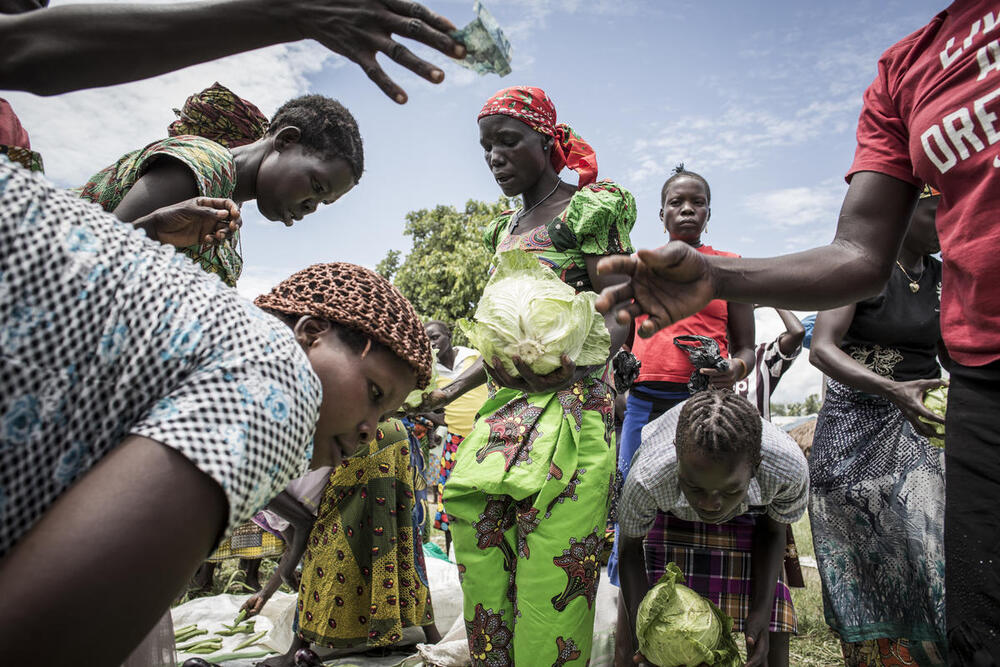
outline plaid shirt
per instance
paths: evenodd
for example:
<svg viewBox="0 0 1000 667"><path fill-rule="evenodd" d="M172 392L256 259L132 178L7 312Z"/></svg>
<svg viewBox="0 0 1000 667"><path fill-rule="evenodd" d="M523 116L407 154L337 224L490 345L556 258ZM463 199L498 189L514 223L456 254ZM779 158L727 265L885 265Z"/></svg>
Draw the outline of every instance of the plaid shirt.
<svg viewBox="0 0 1000 667"><path fill-rule="evenodd" d="M679 487L677 458L674 440L679 414L685 403L681 403L642 429L642 442L634 458L619 503L619 525L624 534L633 537L645 537L659 512L668 513L687 521L701 521ZM796 442L773 424L762 420L762 461L750 483L744 500L732 514L717 523L722 523L742 514L766 514L780 523L793 523L801 517L807 507L809 482L807 462Z"/></svg>

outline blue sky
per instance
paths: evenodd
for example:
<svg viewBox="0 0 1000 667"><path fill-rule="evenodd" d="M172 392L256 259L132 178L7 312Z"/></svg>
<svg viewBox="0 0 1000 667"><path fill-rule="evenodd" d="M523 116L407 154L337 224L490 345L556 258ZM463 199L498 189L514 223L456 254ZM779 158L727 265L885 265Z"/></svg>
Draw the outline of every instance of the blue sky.
<svg viewBox="0 0 1000 667"><path fill-rule="evenodd" d="M380 93L356 66L310 42L272 47L135 83L48 98L5 92L42 155L50 177L60 185L75 186L123 153L160 138L186 96L218 80L270 113L292 96L315 91L341 100L357 117L365 143L366 172L357 189L289 229L261 218L253 205L244 206L244 272L239 291L252 297L298 269L315 262L342 260L374 267L390 248L409 250L401 229L407 211L443 204L463 205L468 198L494 200L500 193L483 161L476 123L477 110L492 93L509 84L542 86L554 101L559 116L596 148L601 177L616 179L635 194L639 216L631 239L637 247L661 245L664 237L657 217L660 185L679 160L708 179L712 188L712 216L705 241L715 247L753 257L778 254L826 243L832 238L855 143L854 132L863 92L874 76L877 57L896 41L928 22L945 4L926 0L817 2L774 1L485 0L513 45L513 72L505 78L476 76L426 48L413 48L444 67L447 81L436 87L383 59L384 68L409 92L410 102L400 107ZM803 358L783 381L775 400L794 400L819 389L819 376ZM433 0L427 4L460 26L472 19L472 0ZM773 338L779 327L776 316L763 312L758 319L758 341Z"/></svg>

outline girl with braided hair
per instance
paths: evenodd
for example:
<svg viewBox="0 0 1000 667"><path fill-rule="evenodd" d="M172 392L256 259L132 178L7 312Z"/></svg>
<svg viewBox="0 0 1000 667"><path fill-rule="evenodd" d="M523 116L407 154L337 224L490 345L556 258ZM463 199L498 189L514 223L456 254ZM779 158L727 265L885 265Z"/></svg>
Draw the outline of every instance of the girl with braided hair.
<svg viewBox="0 0 1000 667"><path fill-rule="evenodd" d="M669 562L678 563L690 587L713 602L734 619L734 631L743 631L747 642L749 666L788 667L789 626L796 625L789 590L780 577L785 548L787 526L802 517L808 501L809 475L806 461L797 444L781 430L762 418L754 406L729 390L711 389L697 393L645 427L619 504L620 578L635 650L635 616L646 591L660 578ZM636 662L645 660L637 653Z"/></svg>
<svg viewBox="0 0 1000 667"><path fill-rule="evenodd" d="M344 263L314 267L260 300L260 306L282 314L283 322L247 301L170 248L23 169L0 163L0 591L0 645L9 664L37 663L38 638L51 636L51 618L73 617L45 649L49 664L118 665L162 615L206 555L308 466L334 465L373 439L380 416L396 410L410 391L429 382L432 361L429 343L417 313L394 287L370 271Z"/></svg>

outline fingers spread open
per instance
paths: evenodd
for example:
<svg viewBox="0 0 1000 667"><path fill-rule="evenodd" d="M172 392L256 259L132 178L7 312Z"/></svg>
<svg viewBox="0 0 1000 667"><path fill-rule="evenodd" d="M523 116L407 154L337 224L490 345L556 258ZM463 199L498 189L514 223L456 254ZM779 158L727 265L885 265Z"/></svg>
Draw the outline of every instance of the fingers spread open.
<svg viewBox="0 0 1000 667"><path fill-rule="evenodd" d="M427 45L450 57L464 57L466 48L445 32L440 31L418 18L407 18L403 16L392 16L389 22L389 29L394 33L404 37L409 38Z"/></svg>
<svg viewBox="0 0 1000 667"><path fill-rule="evenodd" d="M425 6L419 3L408 0L382 0L383 4L393 12L402 16L415 18L439 31L447 33L456 30L456 26L446 18L430 10Z"/></svg>
<svg viewBox="0 0 1000 667"><path fill-rule="evenodd" d="M440 83L444 78L444 73L432 64L418 57L400 43L388 38L379 40L379 50L385 53L395 62L412 71L432 83Z"/></svg>
<svg viewBox="0 0 1000 667"><path fill-rule="evenodd" d="M403 104L408 100L407 96L403 89L394 82L377 63L373 54L365 54L353 58L371 80L388 96L398 103Z"/></svg>
<svg viewBox="0 0 1000 667"><path fill-rule="evenodd" d="M604 288L595 303L596 307L599 312L606 313L617 304L622 303L634 298L634 292L631 280Z"/></svg>

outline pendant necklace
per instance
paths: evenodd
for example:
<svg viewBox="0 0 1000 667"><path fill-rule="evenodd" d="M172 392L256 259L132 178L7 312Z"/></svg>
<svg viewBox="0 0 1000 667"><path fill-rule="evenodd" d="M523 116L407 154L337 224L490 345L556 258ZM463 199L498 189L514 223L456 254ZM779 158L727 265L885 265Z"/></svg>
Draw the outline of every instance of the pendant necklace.
<svg viewBox="0 0 1000 667"><path fill-rule="evenodd" d="M561 180L557 180L557 182L551 191L544 197L537 202L526 209L522 208L518 210L516 214L512 218L509 226L508 233L512 233L516 227L519 220L544 202L555 193L561 183Z"/></svg>
<svg viewBox="0 0 1000 667"><path fill-rule="evenodd" d="M898 260L895 262L909 282L909 287L912 293L916 293L920 290L920 286L918 282L921 277L922 277L923 271L917 276L916 280L909 275L907 271L903 268L902 264Z"/></svg>

